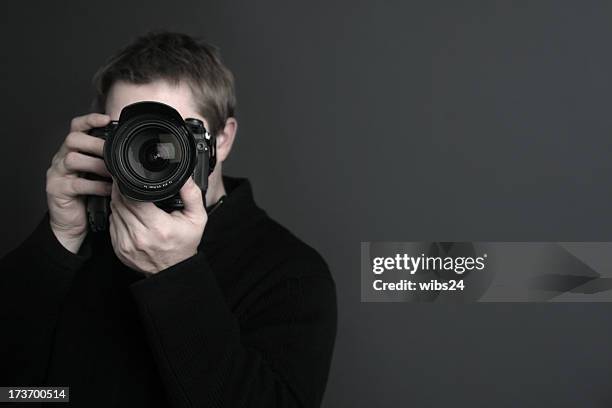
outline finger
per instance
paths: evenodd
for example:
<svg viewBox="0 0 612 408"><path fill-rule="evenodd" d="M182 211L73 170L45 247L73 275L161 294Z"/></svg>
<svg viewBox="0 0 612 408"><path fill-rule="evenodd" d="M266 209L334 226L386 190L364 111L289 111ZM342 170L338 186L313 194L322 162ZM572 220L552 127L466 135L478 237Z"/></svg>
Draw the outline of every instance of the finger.
<svg viewBox="0 0 612 408"><path fill-rule="evenodd" d="M61 161L60 171L67 173L73 173L82 172L93 173L105 177L110 178L111 176L103 160L102 159L86 155L75 151L71 151L66 154L63 161Z"/></svg>
<svg viewBox="0 0 612 408"><path fill-rule="evenodd" d="M124 211L129 211L146 227L152 226L156 223L160 222L162 218L167 216L167 213L159 208L153 202L141 202L129 199L122 195L118 188L117 183L113 183L114 185L112 193L112 200L123 207Z"/></svg>
<svg viewBox="0 0 612 408"><path fill-rule="evenodd" d="M72 131L74 132L69 133L64 142L63 148L66 152L71 151L76 151L94 155L99 157L103 157L104 145L104 140L100 138L80 132Z"/></svg>
<svg viewBox="0 0 612 408"><path fill-rule="evenodd" d="M112 187L111 183L104 181L84 179L86 178L75 177L77 178L71 178L66 181L61 181L67 184L68 194L73 195L85 195L110 196Z"/></svg>
<svg viewBox="0 0 612 408"><path fill-rule="evenodd" d="M203 201L202 192L200 188L196 184L191 177L190 177L181 189L180 192L180 196L184 204L184 208L181 212L186 216L195 218L204 216L205 212Z"/></svg>
<svg viewBox="0 0 612 408"><path fill-rule="evenodd" d="M84 132L93 128L106 126L110 122L110 118L108 115L97 113L92 113L86 115L80 116L73 118L71 122L70 127L71 132Z"/></svg>
<svg viewBox="0 0 612 408"><path fill-rule="evenodd" d="M128 228L130 230L134 230L137 226L147 228L142 222L133 212L128 209L120 199L116 199L118 193L112 193L111 197L111 202L110 204L112 212L117 214Z"/></svg>

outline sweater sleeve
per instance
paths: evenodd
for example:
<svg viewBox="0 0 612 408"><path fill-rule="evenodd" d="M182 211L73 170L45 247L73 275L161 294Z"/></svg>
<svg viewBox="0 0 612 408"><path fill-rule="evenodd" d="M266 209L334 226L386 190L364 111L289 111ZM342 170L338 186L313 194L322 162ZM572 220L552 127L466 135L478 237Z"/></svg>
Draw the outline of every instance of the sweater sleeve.
<svg viewBox="0 0 612 408"><path fill-rule="evenodd" d="M90 256L91 251L87 239L78 256L65 249L57 239L50 228L48 216L45 216L32 234L19 246L0 260L0 319L4 326L1 342L2 358L0 373L0 384L29 385L39 385L43 383L51 350L53 335L59 315L62 303L69 289L76 272Z"/></svg>
<svg viewBox="0 0 612 408"><path fill-rule="evenodd" d="M233 406L298 407L315 407L320 405L326 383L336 330L336 301L334 284L323 261L289 262L280 267L295 272L297 267L310 274L292 273L291 276L305 276L300 278L288 278L272 287L254 303L248 319L240 324L229 308L204 255L200 253L195 256L156 275L133 284L132 291L140 311L150 345L152 349L172 407L226 407Z"/></svg>

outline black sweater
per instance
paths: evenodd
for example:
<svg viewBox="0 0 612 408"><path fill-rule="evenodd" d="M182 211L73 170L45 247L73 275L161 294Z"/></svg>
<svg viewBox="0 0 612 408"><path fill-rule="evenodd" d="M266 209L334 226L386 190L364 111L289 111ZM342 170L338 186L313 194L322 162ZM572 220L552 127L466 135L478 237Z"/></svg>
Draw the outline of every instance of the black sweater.
<svg viewBox="0 0 612 408"><path fill-rule="evenodd" d="M148 278L120 263L113 252L108 234L89 234L78 255L71 254L54 238L47 217L23 244L0 261L0 314L3 324L1 340L0 386L70 386L71 407L318 407L325 389L336 330L336 310L335 287L325 262L316 252L270 218L254 203L249 182L243 179L223 178L229 196L210 216L197 255Z"/></svg>

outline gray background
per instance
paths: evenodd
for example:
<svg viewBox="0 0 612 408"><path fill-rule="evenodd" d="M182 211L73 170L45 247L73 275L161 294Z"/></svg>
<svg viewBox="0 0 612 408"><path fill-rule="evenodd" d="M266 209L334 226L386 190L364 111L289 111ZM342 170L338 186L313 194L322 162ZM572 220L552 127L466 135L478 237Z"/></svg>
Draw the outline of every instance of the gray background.
<svg viewBox="0 0 612 408"><path fill-rule="evenodd" d="M612 6L609 2L531 1L515 2L422 1L416 2L249 2L159 1L142 2L25 2L5 4L2 18L2 181L0 253L4 253L24 239L44 212L44 174L51 157L65 135L70 117L88 110L91 74L104 58L135 35L151 28L171 28L203 35L221 47L226 61L238 78L240 131L227 173L251 177L259 204L326 256L337 282L339 302L339 330L325 407L474 406L603 406L612 404L612 329L609 304L478 304L462 306L360 303L359 241L465 240L546 241L612 240L610 134Z"/></svg>

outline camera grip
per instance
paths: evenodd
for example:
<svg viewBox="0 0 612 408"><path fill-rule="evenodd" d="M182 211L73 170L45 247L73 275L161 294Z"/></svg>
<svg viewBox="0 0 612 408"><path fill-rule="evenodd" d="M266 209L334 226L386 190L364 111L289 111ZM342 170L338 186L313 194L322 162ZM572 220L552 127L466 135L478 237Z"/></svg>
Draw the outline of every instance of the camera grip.
<svg viewBox="0 0 612 408"><path fill-rule="evenodd" d="M108 218L110 214L110 198L108 197L90 195L86 197L87 203L87 214L90 230L93 232L98 232L107 230L108 226ZM82 176L88 179L93 180L109 181L108 179L91 173L86 173Z"/></svg>
<svg viewBox="0 0 612 408"><path fill-rule="evenodd" d="M110 214L110 200L108 197L94 196L88 196L86 205L87 209L87 216L90 230L93 232L97 232L106 231L108 228L108 218ZM92 136L98 137L106 141L111 131L110 125L109 127L93 128L88 131L88 134ZM90 173L86 173L82 176L91 180L96 180L109 181L106 178Z"/></svg>
<svg viewBox="0 0 612 408"><path fill-rule="evenodd" d="M90 230L93 232L97 232L106 231L108 227L108 218L110 214L110 201L107 197L89 196L87 198L87 214Z"/></svg>

